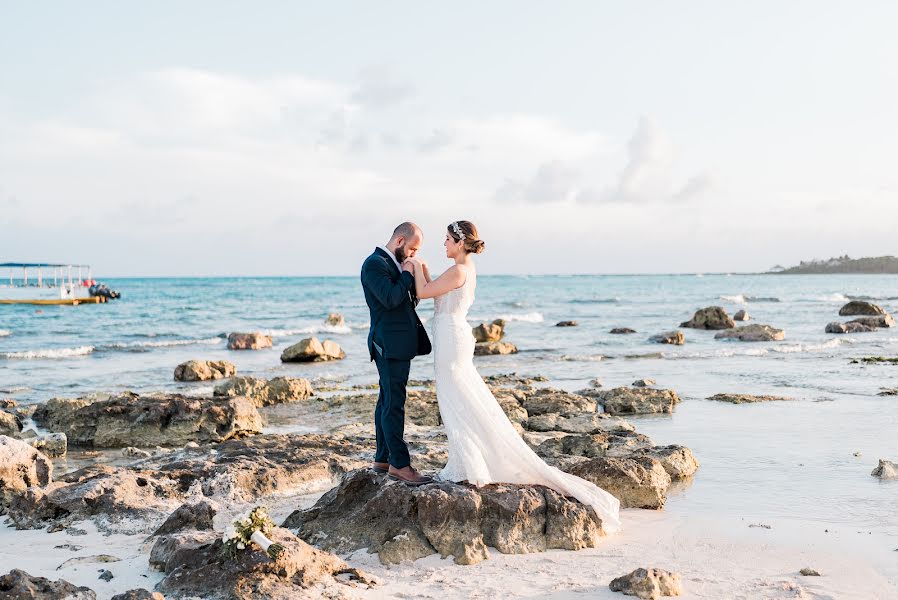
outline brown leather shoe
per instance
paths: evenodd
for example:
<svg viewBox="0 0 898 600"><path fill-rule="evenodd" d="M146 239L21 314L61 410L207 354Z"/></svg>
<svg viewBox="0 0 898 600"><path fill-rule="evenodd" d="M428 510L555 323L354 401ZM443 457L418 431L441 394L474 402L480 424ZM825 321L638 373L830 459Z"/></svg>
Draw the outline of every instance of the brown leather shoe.
<svg viewBox="0 0 898 600"><path fill-rule="evenodd" d="M388 474L390 478L412 486L417 486L432 483L433 479L427 475L422 475L409 466L398 469L392 466L389 466Z"/></svg>
<svg viewBox="0 0 898 600"><path fill-rule="evenodd" d="M384 474L388 473L389 467L389 463L383 462L372 462L371 470L378 474Z"/></svg>

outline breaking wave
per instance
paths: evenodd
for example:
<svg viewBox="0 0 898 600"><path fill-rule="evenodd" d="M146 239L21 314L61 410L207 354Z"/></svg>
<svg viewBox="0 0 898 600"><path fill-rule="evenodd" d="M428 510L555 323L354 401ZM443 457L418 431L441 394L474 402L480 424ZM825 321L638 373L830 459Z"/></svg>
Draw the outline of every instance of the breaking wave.
<svg viewBox="0 0 898 600"><path fill-rule="evenodd" d="M80 347L66 348L46 349L11 352L0 353L0 357L8 359L57 359L84 356L90 354L95 350L94 346L78 346Z"/></svg>

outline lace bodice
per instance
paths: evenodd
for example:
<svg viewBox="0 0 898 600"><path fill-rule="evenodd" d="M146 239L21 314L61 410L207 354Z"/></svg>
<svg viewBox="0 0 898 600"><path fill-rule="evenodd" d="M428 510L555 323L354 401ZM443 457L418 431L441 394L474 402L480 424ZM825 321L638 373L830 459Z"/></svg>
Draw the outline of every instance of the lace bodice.
<svg viewBox="0 0 898 600"><path fill-rule="evenodd" d="M476 273L474 269L470 267L466 267L466 278L462 286L434 299L434 312L435 316L443 315L457 317L463 319L467 318L467 314L475 299L476 279Z"/></svg>

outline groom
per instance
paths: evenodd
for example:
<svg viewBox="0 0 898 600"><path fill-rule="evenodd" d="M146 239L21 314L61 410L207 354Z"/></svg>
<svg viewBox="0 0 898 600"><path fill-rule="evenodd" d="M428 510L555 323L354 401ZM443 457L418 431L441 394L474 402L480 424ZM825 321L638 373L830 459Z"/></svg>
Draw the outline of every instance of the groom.
<svg viewBox="0 0 898 600"><path fill-rule="evenodd" d="M378 369L380 390L375 410L376 451L372 468L379 473L388 473L390 477L414 485L429 483L432 479L419 473L411 467L408 449L404 439L406 389L412 357L431 353L431 343L415 310L417 303L412 264L402 264L417 253L423 238L420 228L412 222L405 222L396 227L388 243L379 247L364 261L361 272L361 281L371 320L368 339L369 352Z"/></svg>

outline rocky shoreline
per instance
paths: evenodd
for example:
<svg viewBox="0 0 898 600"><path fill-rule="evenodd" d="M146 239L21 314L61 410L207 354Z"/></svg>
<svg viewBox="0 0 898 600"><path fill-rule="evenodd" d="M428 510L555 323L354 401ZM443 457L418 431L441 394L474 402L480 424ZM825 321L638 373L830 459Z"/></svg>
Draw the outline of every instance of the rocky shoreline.
<svg viewBox="0 0 898 600"><path fill-rule="evenodd" d="M442 482L412 489L367 471L373 444L370 422L377 393L365 389L317 392L308 380L281 377L269 380L232 375L221 380L211 397L185 397L178 394L92 394L78 398L54 398L29 410L3 409L15 422L0 440L2 459L0 511L19 530L77 531L86 520L101 533L149 536L148 563L167 574L156 588L168 597L186 597L198 590L185 582L206 581L208 590L223 598L253 597L245 590L249 580L264 581L270 594L322 586L376 585L373 579L360 572L348 579L340 575L353 572L338 555L365 548L386 563L412 560L436 553L467 565L487 558L487 546L506 553L539 552L555 548L571 550L597 546L604 536L601 521L591 509L541 486L490 485L482 488ZM683 446L658 446L616 414L668 413L679 400L674 392L646 387L603 389L594 387L575 393L544 386L544 378L511 375L484 378L526 442L550 463L598 484L620 498L622 506L662 510L672 481L689 479L699 467L691 451ZM269 569L257 558L226 565L213 550L218 537L211 525L213 515L228 515L235 506L263 504L277 498L328 490L313 508L294 510L273 534L291 548L287 568ZM410 390L407 406L408 438L417 467L437 471L446 461L446 445L432 382L424 382ZM53 460L21 438L21 423L30 420L51 433L66 436L69 458L88 463L71 471L54 470ZM320 433L262 434L269 417L288 404L295 422L315 422ZM12 586L37 586L25 572L10 572ZM315 577L297 576L317 564ZM53 585L71 592L63 581Z"/></svg>

